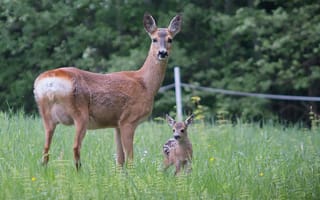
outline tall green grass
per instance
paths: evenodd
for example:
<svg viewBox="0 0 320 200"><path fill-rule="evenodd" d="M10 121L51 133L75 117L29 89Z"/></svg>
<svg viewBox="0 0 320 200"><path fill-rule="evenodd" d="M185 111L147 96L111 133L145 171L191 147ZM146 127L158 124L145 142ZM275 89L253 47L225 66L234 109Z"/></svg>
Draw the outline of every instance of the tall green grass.
<svg viewBox="0 0 320 200"><path fill-rule="evenodd" d="M135 157L133 166L123 169L118 169L115 164L115 150L113 130L109 129L89 131L85 137L81 153L82 163L82 169L78 172L74 168L72 147L74 134L74 127L59 126L55 133L50 153L50 160L48 166L44 167L40 164L44 139L44 133L41 121L38 117L27 117L20 113L13 115L5 113L0 113L0 199L170 199L320 199L320 132L318 128L310 130L297 127L287 127L269 124L261 128L256 124L239 123L235 125L229 124L220 125L196 123L189 128L189 136L193 144L194 152L193 169L191 174L174 177L172 168L166 172L161 171L162 157L162 145L171 135L171 130L166 124L150 122L146 122L140 125L136 132L134 144Z"/></svg>

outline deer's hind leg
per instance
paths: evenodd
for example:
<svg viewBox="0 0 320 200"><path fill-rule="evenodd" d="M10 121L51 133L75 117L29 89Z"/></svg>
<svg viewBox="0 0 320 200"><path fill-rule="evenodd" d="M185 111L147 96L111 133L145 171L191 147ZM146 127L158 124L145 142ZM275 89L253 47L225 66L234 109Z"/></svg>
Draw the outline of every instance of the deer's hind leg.
<svg viewBox="0 0 320 200"><path fill-rule="evenodd" d="M76 130L74 141L73 152L74 150L74 159L77 170L79 170L81 166L80 157L80 152L82 144L82 142L85 136L88 124L88 110L83 109L82 112L78 112L77 114L73 116L74 122L74 123Z"/></svg>
<svg viewBox="0 0 320 200"><path fill-rule="evenodd" d="M169 157L168 155L164 155L163 166L163 171L165 171L169 168L172 163L170 162Z"/></svg>
<svg viewBox="0 0 320 200"><path fill-rule="evenodd" d="M57 123L52 119L50 109L52 109L48 106L40 106L44 104L41 104L39 102L39 111L42 118L43 125L45 130L45 139L43 153L42 160L42 164L46 166L49 160L49 152L52 139Z"/></svg>
<svg viewBox="0 0 320 200"><path fill-rule="evenodd" d="M82 144L82 142L85 136L86 130L86 125L80 124L76 122L75 124L76 126L76 134L75 136L73 149L74 153L74 157L75 165L78 171L80 169L81 165L80 156L80 152Z"/></svg>

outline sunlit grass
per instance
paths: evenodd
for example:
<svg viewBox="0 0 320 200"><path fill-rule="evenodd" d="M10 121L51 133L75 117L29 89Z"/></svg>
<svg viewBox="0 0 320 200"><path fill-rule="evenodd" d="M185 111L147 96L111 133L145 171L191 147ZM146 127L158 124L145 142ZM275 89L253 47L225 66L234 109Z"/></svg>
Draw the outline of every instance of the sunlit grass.
<svg viewBox="0 0 320 200"><path fill-rule="evenodd" d="M171 130L166 124L147 122L140 125L136 132L134 144L135 157L133 166L122 170L117 168L115 164L115 151L113 129L89 131L85 137L81 153L82 163L82 168L80 172L75 171L72 149L74 134L74 128L61 126L57 128L50 153L50 160L47 168L40 165L44 136L42 124L38 117L25 117L21 112L11 116L5 113L0 113L0 199L318 199L320 195L320 131L315 129L311 130L295 127L286 127L279 125L266 125L262 128L255 124L248 124L240 123L236 125L228 124L220 125L196 123L189 128L189 136L193 144L194 152L194 157L191 174L173 177L173 168L164 173L161 168L162 160L162 145L171 135Z"/></svg>

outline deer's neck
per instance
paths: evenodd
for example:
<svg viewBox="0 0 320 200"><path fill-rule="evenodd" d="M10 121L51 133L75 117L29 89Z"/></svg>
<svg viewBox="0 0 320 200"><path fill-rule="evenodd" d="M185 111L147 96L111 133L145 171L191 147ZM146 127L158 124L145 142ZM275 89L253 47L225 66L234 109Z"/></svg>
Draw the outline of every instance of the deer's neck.
<svg viewBox="0 0 320 200"><path fill-rule="evenodd" d="M188 148L190 144L191 144L189 139L187 138L182 139L178 140L179 145L182 147Z"/></svg>
<svg viewBox="0 0 320 200"><path fill-rule="evenodd" d="M167 59L162 61L158 60L158 58L153 54L151 50L150 50L148 55L143 65L139 71L149 92L154 96L155 96L159 89L163 81L165 75L167 64Z"/></svg>

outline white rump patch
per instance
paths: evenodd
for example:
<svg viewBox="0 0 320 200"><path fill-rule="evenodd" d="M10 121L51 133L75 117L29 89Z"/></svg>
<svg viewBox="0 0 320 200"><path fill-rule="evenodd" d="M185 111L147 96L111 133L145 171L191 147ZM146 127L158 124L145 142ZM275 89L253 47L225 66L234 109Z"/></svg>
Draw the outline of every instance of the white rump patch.
<svg viewBox="0 0 320 200"><path fill-rule="evenodd" d="M63 96L66 95L70 94L72 91L72 84L69 80L57 77L47 77L41 79L36 82L34 90L34 95L35 93L36 98L42 98L45 96L50 97L48 98L53 99L55 95Z"/></svg>

